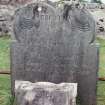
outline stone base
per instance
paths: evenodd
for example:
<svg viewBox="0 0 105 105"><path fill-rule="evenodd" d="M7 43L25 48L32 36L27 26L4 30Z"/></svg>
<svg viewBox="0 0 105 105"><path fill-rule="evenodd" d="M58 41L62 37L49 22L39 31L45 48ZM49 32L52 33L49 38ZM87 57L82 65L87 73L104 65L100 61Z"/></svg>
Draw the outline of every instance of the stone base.
<svg viewBox="0 0 105 105"><path fill-rule="evenodd" d="M75 83L66 83L56 84L48 82L41 82L33 83L26 81L15 81L15 92L16 100L18 105L76 105L77 88L77 84Z"/></svg>

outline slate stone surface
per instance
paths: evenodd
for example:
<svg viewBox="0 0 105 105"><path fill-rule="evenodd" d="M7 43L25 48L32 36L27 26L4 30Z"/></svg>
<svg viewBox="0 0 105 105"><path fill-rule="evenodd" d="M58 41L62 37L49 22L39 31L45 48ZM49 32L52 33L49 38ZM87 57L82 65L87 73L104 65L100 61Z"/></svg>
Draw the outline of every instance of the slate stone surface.
<svg viewBox="0 0 105 105"><path fill-rule="evenodd" d="M14 30L14 36L15 34L16 41L12 43L11 52L11 61L12 79L12 83L14 87L14 80L24 80L34 82L43 81L56 83L67 82L75 82L79 83L79 87L78 90L80 98L81 105L96 105L96 90L98 67L98 48L95 44L94 39L95 41L95 22L91 16L85 8L81 8L78 6L72 7L69 5L65 5L63 10L59 8L57 9L56 9L48 4L39 2L41 3L36 3L30 4L24 7L17 10L15 15Z"/></svg>

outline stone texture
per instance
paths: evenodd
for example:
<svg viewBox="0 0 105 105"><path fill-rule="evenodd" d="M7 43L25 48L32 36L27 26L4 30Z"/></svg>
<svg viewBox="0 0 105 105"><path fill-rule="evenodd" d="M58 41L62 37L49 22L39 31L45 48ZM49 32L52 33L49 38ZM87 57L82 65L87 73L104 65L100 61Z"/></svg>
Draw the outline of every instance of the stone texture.
<svg viewBox="0 0 105 105"><path fill-rule="evenodd" d="M77 84L75 83L67 83L55 84L47 82L43 82L33 83L26 81L16 81L15 83L16 99L18 105L76 105L77 88Z"/></svg>
<svg viewBox="0 0 105 105"><path fill-rule="evenodd" d="M13 14L15 11L15 9L20 7L31 2L34 2L38 0L0 0L0 36L7 35L9 34L10 36L12 33L12 28L13 18L14 14ZM85 9L86 7L94 17L95 19L99 24L97 26L97 35L104 35L105 33L105 22L98 22L100 21L96 18L98 17L100 18L105 17L104 14L105 8L105 4L93 3L81 3L85 5ZM59 0L57 2L53 2L50 0L39 0L45 2L46 2L51 5L55 7L63 5L63 4L56 3L59 1ZM77 2L78 4L78 0L73 0L75 1L65 1L66 4L69 4L73 2L73 3ZM5 28L4 26L5 23ZM4 15L5 13L5 17ZM6 20L7 19L9 20Z"/></svg>
<svg viewBox="0 0 105 105"><path fill-rule="evenodd" d="M25 3L33 0L0 0L0 4L7 5L12 3L12 4L16 3L14 4L18 3L21 4L25 4Z"/></svg>
<svg viewBox="0 0 105 105"><path fill-rule="evenodd" d="M10 36L13 31L12 30L13 20L14 12L15 8L14 7L9 5L10 6L4 5L0 5L0 36L1 36L9 34Z"/></svg>
<svg viewBox="0 0 105 105"><path fill-rule="evenodd" d="M0 4L7 4L12 0L0 0Z"/></svg>
<svg viewBox="0 0 105 105"><path fill-rule="evenodd" d="M39 3L33 3L26 6L17 10L15 15L14 28L14 34L16 41L12 43L11 50L11 59L12 85L14 88L14 81L17 80L22 80L34 82L38 82L43 81L56 83L69 82L77 82L79 87L78 88L80 100L80 104L83 105L96 105L96 90L98 67L98 48L94 42L95 38L95 22L94 20L88 11L82 6L82 7L76 4L75 6L68 5L67 4L65 5L63 10L60 8L55 9L54 7L48 4L41 2Z"/></svg>

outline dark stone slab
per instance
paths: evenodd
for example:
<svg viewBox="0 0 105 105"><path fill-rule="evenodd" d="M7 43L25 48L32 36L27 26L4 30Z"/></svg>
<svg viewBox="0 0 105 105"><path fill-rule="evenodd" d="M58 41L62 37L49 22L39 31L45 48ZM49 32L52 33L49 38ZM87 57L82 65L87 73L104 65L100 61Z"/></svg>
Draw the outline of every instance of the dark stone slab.
<svg viewBox="0 0 105 105"><path fill-rule="evenodd" d="M98 65L98 46L97 48L94 41L95 39L95 23L93 19L86 9L84 8L76 7L72 7L68 5L65 5L63 10L61 9L56 9L53 7L45 3L36 3L30 4L24 7L17 10L16 12L14 26L14 33L16 40L17 41L12 43L11 52L11 57L12 83L14 87L14 81L17 80L24 80L34 82L43 81L56 83L67 82L76 82L80 85L78 89L81 105L96 105L96 85L97 81Z"/></svg>

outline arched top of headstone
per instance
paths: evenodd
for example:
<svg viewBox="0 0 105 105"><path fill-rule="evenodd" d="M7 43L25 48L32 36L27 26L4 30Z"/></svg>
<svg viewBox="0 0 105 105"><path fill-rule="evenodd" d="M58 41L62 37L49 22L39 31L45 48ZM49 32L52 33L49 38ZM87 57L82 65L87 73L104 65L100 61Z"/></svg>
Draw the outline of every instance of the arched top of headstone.
<svg viewBox="0 0 105 105"><path fill-rule="evenodd" d="M95 33L96 35L95 29L96 31L95 21L93 17L92 16L85 7L86 6L78 3L74 5L71 5L65 4L64 9L63 16L64 20L68 21L69 24L70 22L71 28L75 33L75 29L77 31L83 32L85 37L85 35L87 35L86 33L90 33L89 34L88 38L87 36L87 40L89 43L93 43L95 39ZM78 34L80 33L76 33L74 34Z"/></svg>
<svg viewBox="0 0 105 105"><path fill-rule="evenodd" d="M73 36L73 34L78 35L78 36L82 33L85 38L87 39L86 41L90 43L93 43L95 39L95 22L92 16L88 11L83 4L79 4L78 2L71 4L64 3L64 9L60 8L59 9L54 7L51 5L44 2L33 2L35 3L31 3L17 10L15 14L14 31L15 37L18 42L23 42L23 43L29 39L30 34L34 33L34 37L35 36L37 32L39 35L39 31L42 35L42 33L47 34L52 33L58 30L58 31L61 30L66 32L65 34L68 34L69 31L69 35ZM73 32L75 33L70 33Z"/></svg>
<svg viewBox="0 0 105 105"><path fill-rule="evenodd" d="M18 42L24 42L24 39L25 41L27 36L26 35L28 31L37 30L39 29L40 30L39 28L43 28L44 31L45 28L52 27L52 23L54 23L54 19L55 17L56 11L54 7L46 3L42 2L35 2L30 4L29 4L23 7L18 9L19 10L16 10L15 14L14 27L14 31L15 37Z"/></svg>

